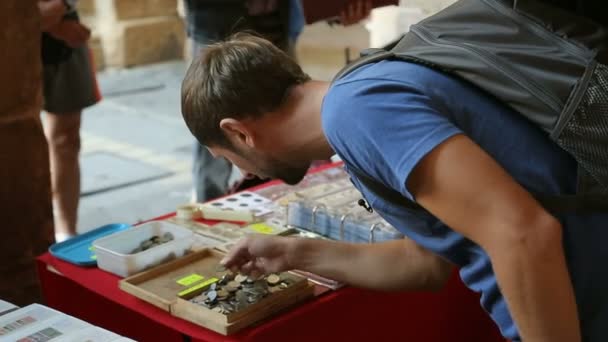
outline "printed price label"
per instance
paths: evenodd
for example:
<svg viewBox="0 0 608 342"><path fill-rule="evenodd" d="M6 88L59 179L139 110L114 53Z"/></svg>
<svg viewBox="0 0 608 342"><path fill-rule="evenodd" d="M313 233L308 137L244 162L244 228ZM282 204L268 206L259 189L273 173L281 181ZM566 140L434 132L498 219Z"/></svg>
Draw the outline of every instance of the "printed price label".
<svg viewBox="0 0 608 342"><path fill-rule="evenodd" d="M270 226L264 223L257 223L255 224L250 225L250 226L251 229L259 233L265 234L269 234L273 233L274 229Z"/></svg>
<svg viewBox="0 0 608 342"><path fill-rule="evenodd" d="M178 296L182 297L199 289L203 288L212 284L213 283L217 282L219 280L216 278L210 278L205 281L197 285L182 291L178 293Z"/></svg>
<svg viewBox="0 0 608 342"><path fill-rule="evenodd" d="M192 274L177 280L178 285L179 284L185 286L189 286L204 279L204 277L200 275L196 274Z"/></svg>

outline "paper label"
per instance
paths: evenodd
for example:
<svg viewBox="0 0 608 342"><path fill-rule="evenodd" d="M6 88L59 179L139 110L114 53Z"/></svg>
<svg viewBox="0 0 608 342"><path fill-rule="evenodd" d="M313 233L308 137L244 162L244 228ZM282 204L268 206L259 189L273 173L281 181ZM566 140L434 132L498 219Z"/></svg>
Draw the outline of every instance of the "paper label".
<svg viewBox="0 0 608 342"><path fill-rule="evenodd" d="M175 281L179 284L185 286L189 286L204 279L204 277L200 275L196 274L192 274Z"/></svg>
<svg viewBox="0 0 608 342"><path fill-rule="evenodd" d="M264 223L257 223L255 224L250 225L250 226L251 229L259 233L265 234L269 234L273 233L274 229L270 226Z"/></svg>
<svg viewBox="0 0 608 342"><path fill-rule="evenodd" d="M183 296L210 285L213 283L217 282L219 280L216 278L210 278L205 281L197 285L182 291L178 293L178 296L182 297Z"/></svg>

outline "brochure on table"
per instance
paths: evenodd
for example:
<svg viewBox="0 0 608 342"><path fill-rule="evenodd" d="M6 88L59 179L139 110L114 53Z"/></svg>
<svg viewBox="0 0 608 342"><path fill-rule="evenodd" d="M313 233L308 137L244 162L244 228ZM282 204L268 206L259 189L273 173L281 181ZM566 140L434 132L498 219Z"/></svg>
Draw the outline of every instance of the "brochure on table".
<svg viewBox="0 0 608 342"><path fill-rule="evenodd" d="M39 342L44 341L68 341L107 342L125 342L134 340L126 338L60 312L39 304L33 304L5 314L0 316L0 341L13 341L26 342L35 341ZM4 308L15 307L9 303L0 302L0 312Z"/></svg>

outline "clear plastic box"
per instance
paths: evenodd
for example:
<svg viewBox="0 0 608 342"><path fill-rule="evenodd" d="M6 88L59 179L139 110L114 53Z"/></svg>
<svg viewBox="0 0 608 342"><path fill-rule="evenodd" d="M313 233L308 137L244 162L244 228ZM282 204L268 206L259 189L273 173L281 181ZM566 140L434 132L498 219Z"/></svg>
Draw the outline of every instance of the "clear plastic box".
<svg viewBox="0 0 608 342"><path fill-rule="evenodd" d="M194 235L190 230L168 222L162 221L152 221L134 227L102 238L97 240L93 243L97 257L97 263L99 268L122 277L126 277L182 256L185 255L192 246L194 241ZM149 239L154 236L161 236L167 232L171 233L174 238L172 241L156 246L144 251L133 254L130 253L137 248L141 242Z"/></svg>

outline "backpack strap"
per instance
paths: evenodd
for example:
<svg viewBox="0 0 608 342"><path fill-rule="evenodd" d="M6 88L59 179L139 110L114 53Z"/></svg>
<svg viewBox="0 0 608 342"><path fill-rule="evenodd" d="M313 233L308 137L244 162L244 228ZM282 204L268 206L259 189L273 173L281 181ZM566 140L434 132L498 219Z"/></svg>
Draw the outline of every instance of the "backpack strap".
<svg viewBox="0 0 608 342"><path fill-rule="evenodd" d="M532 194L535 198L545 209L553 214L576 213L576 214L595 213L608 213L608 196L604 195L546 195ZM377 196L394 205L405 207L410 210L419 213L429 213L426 209L419 204L408 199L400 193L390 188L359 171L349 167L360 181L363 184Z"/></svg>
<svg viewBox="0 0 608 342"><path fill-rule="evenodd" d="M567 213L574 213L578 214L591 213L608 213L608 195L599 195L584 194L580 195L561 195L555 196L537 195L533 196L549 211L554 214Z"/></svg>
<svg viewBox="0 0 608 342"><path fill-rule="evenodd" d="M378 197L396 206L405 207L410 210L419 213L429 213L426 209L417 203L410 200L394 189L388 187L364 173L349 166L348 168L366 188L374 193Z"/></svg>
<svg viewBox="0 0 608 342"><path fill-rule="evenodd" d="M604 213L608 213L608 195L602 194L557 195L552 195L532 194L535 199L549 212L555 215L570 213L577 214ZM410 210L419 213L430 214L425 208L416 202L408 199L396 190L390 188L374 179L359 171L349 167L360 181L363 184L377 196L390 203L397 206L405 207Z"/></svg>

